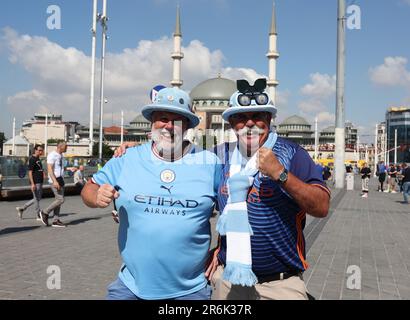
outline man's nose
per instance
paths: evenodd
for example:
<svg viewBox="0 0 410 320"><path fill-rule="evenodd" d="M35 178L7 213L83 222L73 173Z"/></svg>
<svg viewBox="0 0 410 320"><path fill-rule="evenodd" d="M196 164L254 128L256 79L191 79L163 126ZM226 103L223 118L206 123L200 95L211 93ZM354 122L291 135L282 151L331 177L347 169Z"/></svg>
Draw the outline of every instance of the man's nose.
<svg viewBox="0 0 410 320"><path fill-rule="evenodd" d="M251 128L251 127L255 126L255 122L252 120L254 119L248 118L246 122L246 126Z"/></svg>
<svg viewBox="0 0 410 320"><path fill-rule="evenodd" d="M173 120L169 120L165 125L164 128L168 130L168 131L172 131L174 128L174 122Z"/></svg>

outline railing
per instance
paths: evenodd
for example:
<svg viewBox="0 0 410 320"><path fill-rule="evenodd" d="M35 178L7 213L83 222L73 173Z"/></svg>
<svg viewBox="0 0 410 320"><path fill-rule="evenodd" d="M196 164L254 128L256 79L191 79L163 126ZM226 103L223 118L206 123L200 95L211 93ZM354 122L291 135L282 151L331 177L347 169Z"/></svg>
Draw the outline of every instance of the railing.
<svg viewBox="0 0 410 320"><path fill-rule="evenodd" d="M25 187L30 185L28 174L28 163L29 157L0 156L0 189L3 189L19 187ZM80 165L84 166L83 176L87 178L92 176L98 169L98 159L94 158L80 157L64 157L64 169L65 167L64 178L66 183L73 183L74 168ZM47 167L46 158L42 158L41 161L45 172L47 172ZM110 159L104 159L102 165L103 165ZM44 182L47 183L47 177Z"/></svg>

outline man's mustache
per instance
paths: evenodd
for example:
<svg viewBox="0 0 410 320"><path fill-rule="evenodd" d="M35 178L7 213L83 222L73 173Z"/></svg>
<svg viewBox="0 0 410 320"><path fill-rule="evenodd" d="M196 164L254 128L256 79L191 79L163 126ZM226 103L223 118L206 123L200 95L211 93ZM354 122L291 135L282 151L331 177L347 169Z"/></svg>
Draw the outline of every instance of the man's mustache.
<svg viewBox="0 0 410 320"><path fill-rule="evenodd" d="M155 139L159 139L163 137L169 138L173 139L174 137L179 136L179 135L174 132L176 131L170 131L166 129L162 128L164 129L156 129L152 130L152 138Z"/></svg>
<svg viewBox="0 0 410 320"><path fill-rule="evenodd" d="M265 131L265 130L260 128L255 125L256 126L254 126L250 128L245 126L245 127L236 131L236 134L240 136L251 134L254 135L260 135L264 133Z"/></svg>

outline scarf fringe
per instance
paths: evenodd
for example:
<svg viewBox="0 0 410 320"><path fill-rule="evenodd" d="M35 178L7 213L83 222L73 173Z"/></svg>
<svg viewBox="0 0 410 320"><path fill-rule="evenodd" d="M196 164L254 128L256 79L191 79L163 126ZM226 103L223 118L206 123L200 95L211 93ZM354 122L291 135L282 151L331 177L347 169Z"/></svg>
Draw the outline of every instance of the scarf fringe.
<svg viewBox="0 0 410 320"><path fill-rule="evenodd" d="M226 213L222 213L219 217L217 222L216 229L220 235L224 236L225 234L226 236L227 222L227 215Z"/></svg>
<svg viewBox="0 0 410 320"><path fill-rule="evenodd" d="M224 269L223 278L229 282L234 285L238 285L250 287L254 286L258 281L256 276L253 272L250 266L241 265L236 263L230 263L228 261Z"/></svg>

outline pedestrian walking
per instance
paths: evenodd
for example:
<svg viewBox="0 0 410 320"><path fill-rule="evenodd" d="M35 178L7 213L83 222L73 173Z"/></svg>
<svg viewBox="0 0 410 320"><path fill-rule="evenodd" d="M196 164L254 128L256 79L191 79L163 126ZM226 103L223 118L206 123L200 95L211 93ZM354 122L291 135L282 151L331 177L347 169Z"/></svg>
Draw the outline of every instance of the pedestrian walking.
<svg viewBox="0 0 410 320"><path fill-rule="evenodd" d="M371 171L367 164L368 163L364 163L362 168L360 171L361 176L362 180L362 195L360 195L364 198L366 198L368 197L369 187L369 182Z"/></svg>
<svg viewBox="0 0 410 320"><path fill-rule="evenodd" d="M64 176L64 160L63 153L65 153L67 149L67 144L64 140L57 143L57 149L48 155L47 160L49 183L51 184L51 188L54 194L55 199L44 211L40 211L40 214L43 224L48 225L49 214L53 211L53 221L51 225L53 227L66 227L66 225L61 222L60 217L60 211L61 207L64 202L64 191L65 187Z"/></svg>
<svg viewBox="0 0 410 320"><path fill-rule="evenodd" d="M384 161L380 161L378 165L377 166L376 176L378 176L379 185L378 187L378 191L380 192L384 192L384 190L383 186L386 179L387 168L386 167L384 163ZM385 191L388 192L388 191L389 190Z"/></svg>
<svg viewBox="0 0 410 320"><path fill-rule="evenodd" d="M403 191L404 203L409 203L410 189L410 167L408 167L406 163L403 163L402 166L402 173L403 177L402 181L403 187Z"/></svg>
<svg viewBox="0 0 410 320"><path fill-rule="evenodd" d="M42 198L43 190L44 172L40 157L43 155L44 149L42 145L37 144L34 148L34 152L29 161L28 170L29 168L28 174L31 190L34 198L26 203L21 207L16 207L17 212L20 219L22 218L24 211L34 204L35 205L34 209L37 221L41 221L40 212L40 202Z"/></svg>
<svg viewBox="0 0 410 320"><path fill-rule="evenodd" d="M396 189L396 185L397 171L396 167L394 164L390 164L390 167L388 171L389 179L389 187L388 189L390 193L397 193L395 189Z"/></svg>

